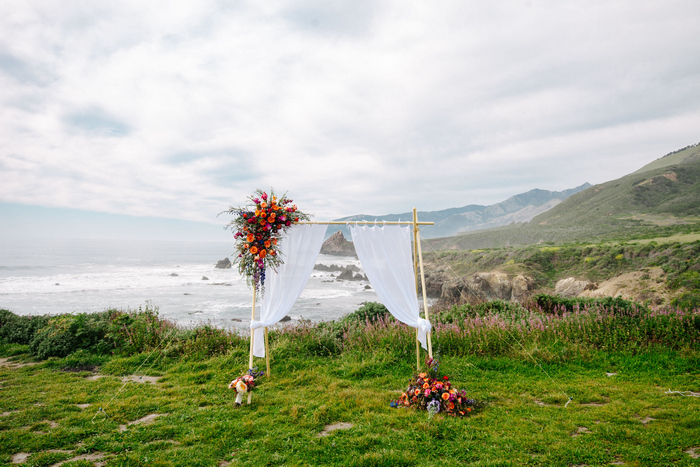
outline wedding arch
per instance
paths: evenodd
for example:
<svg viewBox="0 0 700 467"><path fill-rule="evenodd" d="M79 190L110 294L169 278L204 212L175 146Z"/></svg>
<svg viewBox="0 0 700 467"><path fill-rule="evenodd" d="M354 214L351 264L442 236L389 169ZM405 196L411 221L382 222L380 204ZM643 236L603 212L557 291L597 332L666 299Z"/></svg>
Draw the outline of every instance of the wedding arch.
<svg viewBox="0 0 700 467"><path fill-rule="evenodd" d="M260 318L256 319L257 287L253 288L249 369L253 369L254 357L265 358L268 378L270 374L270 361L267 329L285 317L304 289L317 259L329 225L348 225L359 260L372 286L382 302L397 320L416 329L416 366L420 368L420 347L424 348L432 359L431 325L428 312L419 225L433 225L433 222L418 222L416 209L413 208L413 221L348 221L329 221L323 222L301 221L283 233L278 249L284 260L275 270L270 270L265 279L265 292L260 299ZM423 307L426 318L421 318L417 292L419 277L422 287Z"/></svg>

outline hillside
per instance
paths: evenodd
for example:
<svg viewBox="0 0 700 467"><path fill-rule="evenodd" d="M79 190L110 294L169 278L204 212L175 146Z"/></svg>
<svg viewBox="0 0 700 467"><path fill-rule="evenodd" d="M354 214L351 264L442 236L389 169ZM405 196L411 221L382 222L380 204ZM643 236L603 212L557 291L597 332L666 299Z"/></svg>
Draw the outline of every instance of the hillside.
<svg viewBox="0 0 700 467"><path fill-rule="evenodd" d="M421 229L421 237L426 238L449 237L465 232L479 230L506 225L519 222L526 222L557 205L572 195L592 186L587 183L578 187L558 192L536 189L511 197L504 201L490 206L476 205L469 205L461 207L429 212L422 211L418 212L419 221L434 222L435 226L426 226ZM410 220L414 217L411 211L403 213L375 216L362 214L336 219L340 221L385 221ZM349 233L344 226L330 226L328 233L329 237L337 231L342 231L345 236L349 238Z"/></svg>
<svg viewBox="0 0 700 467"><path fill-rule="evenodd" d="M700 146L694 145L666 156L625 177L588 188L571 196L551 209L533 218L530 222L464 234L448 238L434 239L429 242L432 249L468 249L489 248L538 243L596 242L624 238L645 238L700 230Z"/></svg>

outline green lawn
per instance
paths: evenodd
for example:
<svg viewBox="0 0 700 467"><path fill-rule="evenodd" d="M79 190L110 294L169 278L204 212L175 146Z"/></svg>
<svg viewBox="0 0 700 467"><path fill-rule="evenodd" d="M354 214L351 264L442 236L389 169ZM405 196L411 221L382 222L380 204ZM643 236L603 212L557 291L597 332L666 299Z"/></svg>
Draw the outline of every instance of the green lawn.
<svg viewBox="0 0 700 467"><path fill-rule="evenodd" d="M666 393L670 390L700 392L700 355L693 351L648 350L639 354L594 352L567 362L545 363L522 357L443 357L441 369L457 387L488 403L486 409L470 418L431 417L424 411L390 408L389 401L398 397L415 370L415 355L383 352L346 351L335 357L275 357L273 346L272 378L263 377L250 406L234 407L235 394L226 385L247 367L247 352L242 344L221 357L161 360L157 353L120 357L95 357L84 353L20 368L5 360L0 370L0 461L4 466L22 458L27 466L50 466L66 460L63 466L180 465L184 466L259 465L455 466L460 465L700 465L700 398ZM0 354L15 361L26 361L25 346L0 345ZM122 374L161 376L156 383L122 382ZM64 369L91 364L103 378L89 379L93 371L71 372ZM344 422L352 427L324 433L326 426ZM161 415L143 423L129 424L153 414Z"/></svg>

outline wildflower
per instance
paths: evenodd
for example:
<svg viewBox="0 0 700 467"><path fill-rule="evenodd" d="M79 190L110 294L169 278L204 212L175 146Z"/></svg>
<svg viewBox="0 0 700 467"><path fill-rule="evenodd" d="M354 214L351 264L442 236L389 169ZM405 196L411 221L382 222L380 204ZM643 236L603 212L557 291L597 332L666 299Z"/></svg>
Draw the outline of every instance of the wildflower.
<svg viewBox="0 0 700 467"><path fill-rule="evenodd" d="M447 401L449 398L449 394L447 393L443 393L441 397L443 400Z"/></svg>

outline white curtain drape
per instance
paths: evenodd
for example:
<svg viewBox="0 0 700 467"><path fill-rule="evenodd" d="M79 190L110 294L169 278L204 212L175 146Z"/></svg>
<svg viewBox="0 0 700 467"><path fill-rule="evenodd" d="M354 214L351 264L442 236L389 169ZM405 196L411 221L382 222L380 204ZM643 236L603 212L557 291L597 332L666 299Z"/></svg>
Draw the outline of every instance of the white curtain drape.
<svg viewBox="0 0 700 467"><path fill-rule="evenodd" d="M419 304L416 291L414 271L411 252L411 227L395 226L372 227L364 226L350 226L350 230L355 249L365 272L371 284L382 302L396 319L410 326L418 329L418 338L423 348L427 350L426 335L431 329L430 321L420 318L419 312Z"/></svg>
<svg viewBox="0 0 700 467"><path fill-rule="evenodd" d="M261 301L260 321L252 320L250 326L254 336L254 344L253 355L257 357L265 357L264 335L263 331L265 327L274 325L287 315L306 285L314 266L324 240L327 225L295 225L286 232L279 241L279 249L283 263L278 267L276 272L270 269L266 272L265 291Z"/></svg>

